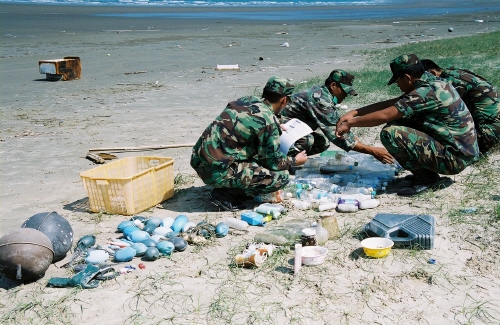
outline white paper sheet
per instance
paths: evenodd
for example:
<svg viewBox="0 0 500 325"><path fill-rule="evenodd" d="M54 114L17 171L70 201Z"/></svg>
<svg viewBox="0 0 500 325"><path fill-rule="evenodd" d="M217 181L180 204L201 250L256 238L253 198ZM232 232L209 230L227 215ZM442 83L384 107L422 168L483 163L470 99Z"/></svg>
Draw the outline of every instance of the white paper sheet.
<svg viewBox="0 0 500 325"><path fill-rule="evenodd" d="M303 122L299 120L294 118L284 124L286 128L286 131L283 131L280 137L280 151L287 154L291 146L299 139L312 132L313 131L308 125Z"/></svg>

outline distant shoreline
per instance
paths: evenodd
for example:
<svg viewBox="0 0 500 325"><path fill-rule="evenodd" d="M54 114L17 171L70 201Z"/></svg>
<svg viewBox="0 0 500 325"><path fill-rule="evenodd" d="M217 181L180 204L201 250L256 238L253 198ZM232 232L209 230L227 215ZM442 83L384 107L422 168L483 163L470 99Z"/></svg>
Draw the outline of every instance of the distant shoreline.
<svg viewBox="0 0 500 325"><path fill-rule="evenodd" d="M0 14L7 13L38 13L41 7L43 12L50 8L56 12L70 14L85 13L89 15L95 15L121 18L146 19L211 19L236 20L242 22L250 20L255 21L332 21L380 20L409 19L434 19L439 20L449 18L450 16L471 15L477 14L481 19L493 19L497 21L500 19L500 4L494 4L482 1L464 6L458 5L452 6L436 5L432 2L427 1L416 4L367 5L305 5L301 6L297 5L247 6L184 6L145 4L72 3L12 3L0 2Z"/></svg>

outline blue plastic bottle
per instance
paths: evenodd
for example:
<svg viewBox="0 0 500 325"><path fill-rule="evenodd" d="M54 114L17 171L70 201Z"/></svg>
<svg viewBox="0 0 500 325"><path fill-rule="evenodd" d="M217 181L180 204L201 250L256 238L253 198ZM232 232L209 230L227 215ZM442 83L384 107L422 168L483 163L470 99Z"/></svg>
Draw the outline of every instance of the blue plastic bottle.
<svg viewBox="0 0 500 325"><path fill-rule="evenodd" d="M264 219L264 215L258 213L253 211L243 211L241 215L241 220L242 220L253 226L262 226L266 223L262 220Z"/></svg>

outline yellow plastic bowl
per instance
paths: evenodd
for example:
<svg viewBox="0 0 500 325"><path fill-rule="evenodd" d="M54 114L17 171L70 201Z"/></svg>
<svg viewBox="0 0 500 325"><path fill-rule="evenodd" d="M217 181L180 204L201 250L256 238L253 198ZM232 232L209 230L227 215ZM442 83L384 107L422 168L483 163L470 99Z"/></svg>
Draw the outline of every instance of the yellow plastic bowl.
<svg viewBox="0 0 500 325"><path fill-rule="evenodd" d="M387 256L390 252L391 249L394 244L392 240L386 238L376 237L373 237L365 239L360 242L365 254L370 257L379 258Z"/></svg>

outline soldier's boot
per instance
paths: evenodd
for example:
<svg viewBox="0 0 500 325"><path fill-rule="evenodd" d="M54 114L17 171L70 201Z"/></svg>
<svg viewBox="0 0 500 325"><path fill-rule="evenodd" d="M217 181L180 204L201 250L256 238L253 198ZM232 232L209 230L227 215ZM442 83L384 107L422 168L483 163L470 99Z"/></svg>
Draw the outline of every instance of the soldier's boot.
<svg viewBox="0 0 500 325"><path fill-rule="evenodd" d="M401 189L397 194L401 196L413 196L424 192L428 190L435 190L439 189L441 184L449 178L445 177L440 177L439 174L425 169L420 169L416 170L413 170L411 175L406 176L405 179L411 181L412 185L408 187Z"/></svg>
<svg viewBox="0 0 500 325"><path fill-rule="evenodd" d="M215 188L210 192L209 197L210 201L215 205L227 211L235 212L245 208L245 206L238 197L239 192L234 189L228 188Z"/></svg>

